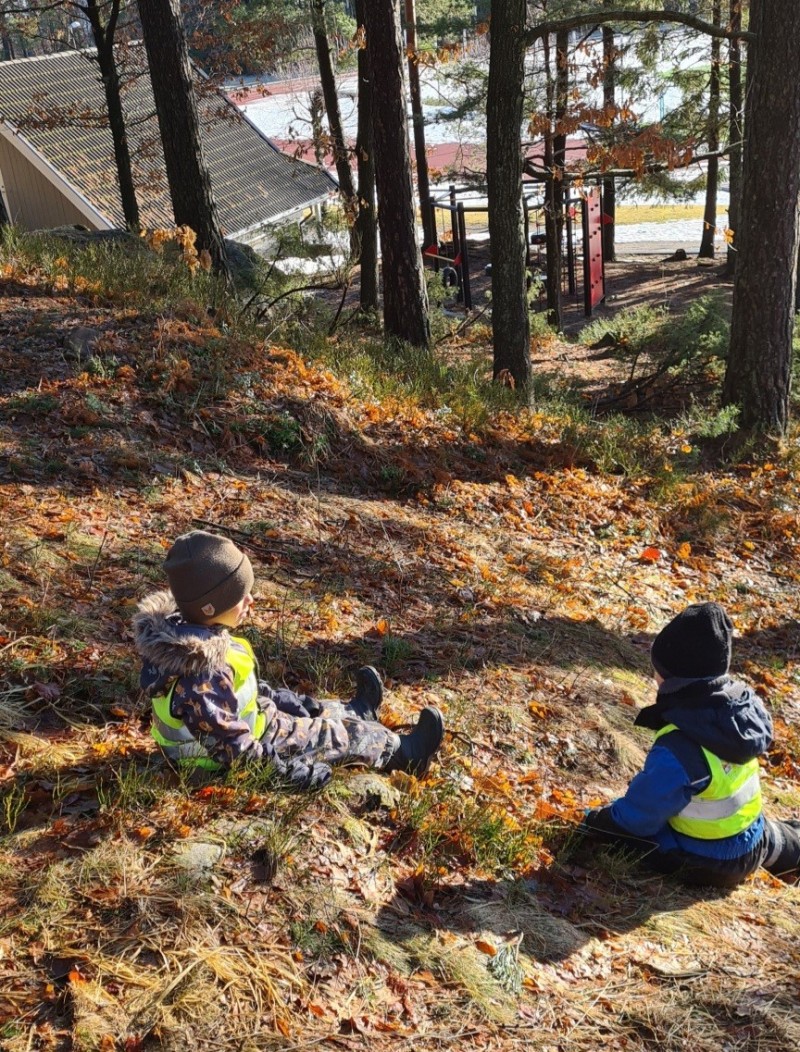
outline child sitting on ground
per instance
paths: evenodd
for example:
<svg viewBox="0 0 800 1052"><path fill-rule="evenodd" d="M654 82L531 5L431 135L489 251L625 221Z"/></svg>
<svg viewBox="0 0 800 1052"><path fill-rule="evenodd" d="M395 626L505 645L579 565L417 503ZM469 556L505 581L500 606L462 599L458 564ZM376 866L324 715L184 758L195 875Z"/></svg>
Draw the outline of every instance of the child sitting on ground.
<svg viewBox="0 0 800 1052"><path fill-rule="evenodd" d="M426 772L443 739L443 718L435 707L424 708L412 733L400 736L378 722L383 689L379 675L371 666L358 670L356 694L350 702L321 701L258 681L256 659L247 640L230 633L243 621L252 605L253 571L248 557L229 540L200 530L177 537L164 562L170 589L144 598L134 619L134 642L143 662L141 684L151 697L153 713L152 735L170 760L186 766L221 769L237 761L270 762L284 781L299 789L319 789L331 779L331 764L358 763L382 771L403 770L420 776Z"/></svg>
<svg viewBox="0 0 800 1052"><path fill-rule="evenodd" d="M728 675L731 656L732 624L722 607L714 602L689 606L658 634L650 651L658 689L656 703L640 711L634 722L655 732L655 740L641 772L633 778L624 796L603 808L587 813L583 827L643 854L646 864L662 872L676 874L688 883L731 887L762 866L776 876L796 876L800 861L800 822L767 820L762 812L758 759L772 742L772 721L757 694Z"/></svg>

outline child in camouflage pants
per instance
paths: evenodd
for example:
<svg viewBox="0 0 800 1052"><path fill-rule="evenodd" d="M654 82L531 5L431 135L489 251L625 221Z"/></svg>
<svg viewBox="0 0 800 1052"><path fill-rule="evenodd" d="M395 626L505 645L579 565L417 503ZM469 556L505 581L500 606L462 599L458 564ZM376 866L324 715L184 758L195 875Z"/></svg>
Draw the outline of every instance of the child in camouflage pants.
<svg viewBox="0 0 800 1052"><path fill-rule="evenodd" d="M424 708L412 733L400 736L378 722L383 687L377 672L368 666L358 670L355 697L348 702L318 700L283 689L274 689L257 678L257 664L248 640L229 633L243 621L252 605L253 572L249 559L230 540L202 531L194 531L176 539L164 563L170 589L144 598L134 619L134 642L143 662L141 684L150 696L153 710L153 736L169 759L179 764L212 769L226 768L236 761L271 762L288 784L301 789L319 789L331 779L331 764L358 763L381 771L404 770L421 776L426 772L443 739L443 720L437 708Z"/></svg>

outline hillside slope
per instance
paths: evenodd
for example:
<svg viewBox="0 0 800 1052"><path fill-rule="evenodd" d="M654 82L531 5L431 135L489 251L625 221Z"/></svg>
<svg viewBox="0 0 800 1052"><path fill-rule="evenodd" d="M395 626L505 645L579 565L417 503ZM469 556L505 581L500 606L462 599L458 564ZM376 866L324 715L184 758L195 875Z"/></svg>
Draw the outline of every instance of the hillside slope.
<svg viewBox="0 0 800 1052"><path fill-rule="evenodd" d="M263 344L184 298L166 307L97 288L90 280L10 256L0 263L0 661L0 1036L8 1049L549 1049L788 1050L798 1047L798 891L763 874L729 895L701 897L608 857L588 858L572 830L583 809L620 791L648 748L632 717L652 695L647 654L653 632L693 599L722 601L738 626L734 664L771 702L778 739L763 773L767 804L777 815L800 809L796 601L800 465L790 456L708 472L680 427L589 435L554 408L480 418L396 395L381 397L351 372L338 376L289 349ZM160 563L172 537L196 525L226 530L247 547L256 568L259 601L249 629L266 679L323 695L346 696L358 665L375 663L388 677L387 721L399 726L428 702L441 706L450 731L440 763L425 782L342 771L320 798L287 797L256 772L202 785L176 779L153 752L128 626L138 598L163 584ZM604 474L590 454L599 441L627 442L646 451L648 470Z"/></svg>

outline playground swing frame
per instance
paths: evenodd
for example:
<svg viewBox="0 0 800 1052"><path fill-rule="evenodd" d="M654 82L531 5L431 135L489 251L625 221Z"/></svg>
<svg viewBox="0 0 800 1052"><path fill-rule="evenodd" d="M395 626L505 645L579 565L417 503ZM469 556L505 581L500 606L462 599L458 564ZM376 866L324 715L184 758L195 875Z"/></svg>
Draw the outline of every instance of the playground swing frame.
<svg viewBox="0 0 800 1052"><path fill-rule="evenodd" d="M459 193L474 192L475 188L469 187L461 189L450 183L447 202L431 195L428 202L430 231L433 238L432 244L423 247L423 258L431 261L436 272L454 271L455 283L459 297L467 311L473 308L466 223L466 213L488 214L488 205L467 205L456 199ZM567 287L570 295L577 295L576 251L575 244L575 206L580 204L583 239L583 280L585 317L590 317L595 306L605 298L605 271L602 250L602 223L603 209L601 188L597 186L587 193L566 200L564 212L566 240ZM441 253L436 214L437 208L450 213L453 256L448 256ZM540 209L541 205L531 205L532 197L523 187L523 210L527 268L532 265L531 248L530 211ZM595 218L592 222L590 208Z"/></svg>

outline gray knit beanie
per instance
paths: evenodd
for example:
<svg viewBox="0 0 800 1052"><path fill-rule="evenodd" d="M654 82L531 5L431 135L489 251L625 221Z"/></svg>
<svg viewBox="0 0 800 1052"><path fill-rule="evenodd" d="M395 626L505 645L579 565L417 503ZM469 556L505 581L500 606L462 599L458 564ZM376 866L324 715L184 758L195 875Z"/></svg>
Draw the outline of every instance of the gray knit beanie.
<svg viewBox="0 0 800 1052"><path fill-rule="evenodd" d="M187 621L203 623L236 606L252 589L254 581L252 566L247 556L229 539L198 530L179 536L168 552L164 565L171 591L180 612Z"/></svg>

